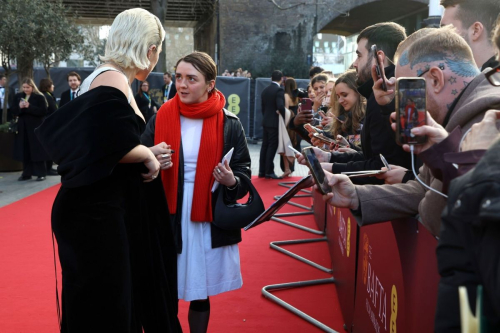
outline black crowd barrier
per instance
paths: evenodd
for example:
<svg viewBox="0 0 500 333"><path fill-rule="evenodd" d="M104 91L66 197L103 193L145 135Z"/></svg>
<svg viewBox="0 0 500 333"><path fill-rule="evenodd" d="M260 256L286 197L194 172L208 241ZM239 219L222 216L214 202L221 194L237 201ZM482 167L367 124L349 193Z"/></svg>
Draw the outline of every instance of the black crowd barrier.
<svg viewBox="0 0 500 333"><path fill-rule="evenodd" d="M434 315L436 306L439 277L435 252L437 241L416 219L404 219L365 226L359 226L359 220L347 209L341 209L327 205L325 217L321 195L314 195L314 208L320 210L315 215L317 226L326 225L325 230L328 242L338 297L347 332L403 332L413 333L434 331Z"/></svg>
<svg viewBox="0 0 500 333"><path fill-rule="evenodd" d="M243 126L247 137L257 139L262 139L262 119L261 96L262 92L272 81L268 78L258 78L254 80L246 78L217 76L216 87L226 96L226 108L238 116ZM81 76L82 81L86 78L94 71L94 67L57 67L50 70L51 78L55 85L54 95L58 101L62 93L70 88L67 83L67 74L72 71L76 72ZM163 79L163 73L152 72L147 79L150 86L150 95L160 106L163 102L163 95L161 89L164 84ZM40 79L47 77L44 68L34 68L34 78L35 84L39 85ZM9 84L13 92L18 92L19 88L19 80L16 73L10 77ZM310 80L302 79L295 79L299 88L306 88ZM131 86L134 96L138 91L139 87L139 83L136 79ZM0 67L0 72L4 71Z"/></svg>

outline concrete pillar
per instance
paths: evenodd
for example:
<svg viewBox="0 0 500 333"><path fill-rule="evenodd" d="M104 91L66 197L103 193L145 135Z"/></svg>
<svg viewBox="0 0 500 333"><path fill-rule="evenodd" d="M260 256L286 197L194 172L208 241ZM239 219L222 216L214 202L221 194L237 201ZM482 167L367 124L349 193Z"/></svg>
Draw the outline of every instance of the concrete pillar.
<svg viewBox="0 0 500 333"><path fill-rule="evenodd" d="M163 27L165 27L165 22L167 7L167 0L151 0L151 10L154 15L158 17ZM162 52L160 53L158 62L154 70L156 72L166 72L166 48L165 41L163 41L162 46Z"/></svg>
<svg viewBox="0 0 500 333"><path fill-rule="evenodd" d="M440 1L438 0L429 0L429 17L423 20L427 28L428 27L438 27L440 26L440 22L443 10L443 6L440 6Z"/></svg>

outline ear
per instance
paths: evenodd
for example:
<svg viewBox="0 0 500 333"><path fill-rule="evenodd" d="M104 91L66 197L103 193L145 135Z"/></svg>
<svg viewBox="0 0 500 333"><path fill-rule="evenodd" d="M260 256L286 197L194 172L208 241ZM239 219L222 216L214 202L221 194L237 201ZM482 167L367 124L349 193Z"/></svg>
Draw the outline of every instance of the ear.
<svg viewBox="0 0 500 333"><path fill-rule="evenodd" d="M438 94L444 89L445 85L445 76L443 71L437 66L433 66L429 71L428 79L426 80L430 80L430 88L435 93L433 94Z"/></svg>
<svg viewBox="0 0 500 333"><path fill-rule="evenodd" d="M469 31L469 39L475 42L479 40L483 34L484 28L483 24L480 22L475 22L470 26Z"/></svg>
<svg viewBox="0 0 500 333"><path fill-rule="evenodd" d="M156 53L157 47L156 45L155 45L151 45L148 50L147 55L148 59L155 51Z"/></svg>
<svg viewBox="0 0 500 333"><path fill-rule="evenodd" d="M380 50L378 50L377 54L378 58L382 60L382 62L384 65L384 67L388 67L390 64L388 59L385 55L384 51Z"/></svg>

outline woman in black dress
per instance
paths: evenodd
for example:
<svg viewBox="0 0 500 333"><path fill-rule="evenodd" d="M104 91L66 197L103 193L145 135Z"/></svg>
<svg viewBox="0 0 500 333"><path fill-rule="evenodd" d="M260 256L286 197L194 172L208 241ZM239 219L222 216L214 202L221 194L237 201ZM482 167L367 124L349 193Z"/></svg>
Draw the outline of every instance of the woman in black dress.
<svg viewBox="0 0 500 333"><path fill-rule="evenodd" d="M47 119L37 131L39 138L55 162L62 177L62 185L55 200L52 213L52 229L57 240L63 280L61 332L181 332L177 316L176 254L171 229L165 221L170 217L161 182L157 178L160 167L157 156L171 153L164 142L149 149L141 144L140 136L145 126L144 119L134 100L130 85L135 78L143 82L157 63L165 32L158 18L145 10L136 8L124 11L116 17L110 29L102 64L80 86L80 96L62 107Z"/></svg>
<svg viewBox="0 0 500 333"><path fill-rule="evenodd" d="M147 124L152 115L156 114L157 110L159 109L159 105L155 101L149 94L149 85L148 81L143 81L141 84L137 93L135 96L135 100L139 109L144 117Z"/></svg>
<svg viewBox="0 0 500 333"><path fill-rule="evenodd" d="M57 105L55 96L53 95L54 89L54 85L52 80L47 78L43 78L45 79L41 79L39 85L40 91L44 96L47 102L48 107L47 108L47 116L50 115L56 111L58 107ZM52 176L58 175L57 171L52 168L53 164L53 160L47 160L46 165L47 175Z"/></svg>
<svg viewBox="0 0 500 333"><path fill-rule="evenodd" d="M18 133L15 140L15 158L23 162L23 172L18 180L23 181L31 179L33 174L38 176L37 181L42 181L46 179L46 168L45 161L49 159L45 151L40 144L35 135L34 131L43 121L47 113L47 102L44 96L40 92L31 78L25 78L22 82L22 92L15 95L12 113L14 117L18 117Z"/></svg>

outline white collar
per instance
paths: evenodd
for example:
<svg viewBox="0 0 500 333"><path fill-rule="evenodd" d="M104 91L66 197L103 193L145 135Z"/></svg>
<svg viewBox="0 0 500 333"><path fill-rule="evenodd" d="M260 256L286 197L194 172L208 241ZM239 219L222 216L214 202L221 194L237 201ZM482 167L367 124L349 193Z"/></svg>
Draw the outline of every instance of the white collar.
<svg viewBox="0 0 500 333"><path fill-rule="evenodd" d="M278 82L272 81L272 83L274 83L280 87L280 84Z"/></svg>

